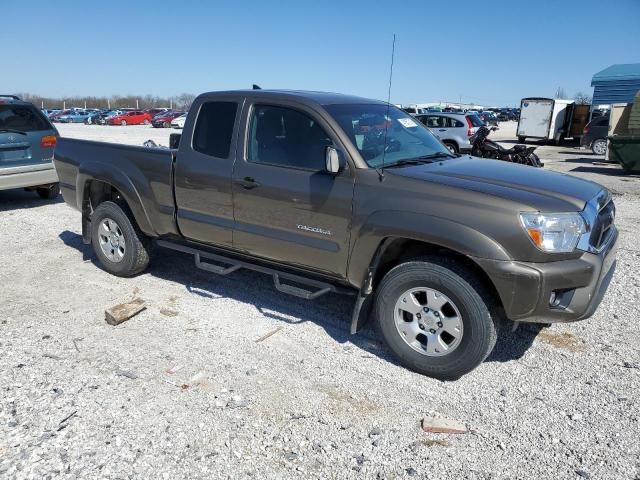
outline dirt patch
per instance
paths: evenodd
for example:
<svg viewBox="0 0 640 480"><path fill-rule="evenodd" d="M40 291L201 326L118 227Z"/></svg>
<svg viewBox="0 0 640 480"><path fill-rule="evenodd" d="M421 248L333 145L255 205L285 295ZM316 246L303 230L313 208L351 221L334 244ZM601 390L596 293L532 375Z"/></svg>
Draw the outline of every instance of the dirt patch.
<svg viewBox="0 0 640 480"><path fill-rule="evenodd" d="M583 340L568 332L555 332L546 330L542 330L538 335L539 340L552 346L558 348L576 352L587 350Z"/></svg>

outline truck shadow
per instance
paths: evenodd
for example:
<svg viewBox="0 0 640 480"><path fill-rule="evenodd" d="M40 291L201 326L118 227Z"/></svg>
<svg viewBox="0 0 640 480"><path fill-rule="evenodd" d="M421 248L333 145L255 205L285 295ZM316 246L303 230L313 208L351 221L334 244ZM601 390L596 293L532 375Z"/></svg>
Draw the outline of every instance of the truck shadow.
<svg viewBox="0 0 640 480"><path fill-rule="evenodd" d="M61 195L58 195L55 199L44 200L40 198L36 192L32 191L26 191L22 189L10 190L0 191L0 212L22 209L35 208L51 204L62 203L63 199Z"/></svg>
<svg viewBox="0 0 640 480"><path fill-rule="evenodd" d="M324 329L327 334L340 344L353 344L368 354L376 356L396 365L400 365L386 350L373 327L373 322L369 321L357 335L351 335L349 331L355 297L335 294L328 294L314 301L303 300L276 291L270 276L245 270L240 270L229 275L222 277L196 269L192 255L156 247L153 253L153 260L149 268L145 273L172 283L183 285L187 294L201 297L213 302L230 298L245 305L249 316L252 308L265 317L291 325L312 322ZM520 358L530 347L537 333L532 330L519 328L517 335L510 332L510 328L504 328L499 331L498 341L494 350L487 360L491 362L505 362ZM103 270L90 245L84 245L80 234L66 230L58 236L65 245L82 252L84 261L90 261L98 268Z"/></svg>

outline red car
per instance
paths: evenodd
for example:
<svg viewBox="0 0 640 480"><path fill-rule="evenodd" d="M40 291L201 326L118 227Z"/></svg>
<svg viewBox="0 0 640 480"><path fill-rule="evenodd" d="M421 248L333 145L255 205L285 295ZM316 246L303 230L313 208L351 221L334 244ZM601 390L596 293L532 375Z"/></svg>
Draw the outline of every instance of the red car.
<svg viewBox="0 0 640 480"><path fill-rule="evenodd" d="M152 121L152 126L158 128L166 127L170 127L172 120L184 114L186 112L176 111L167 111L169 112L162 113L155 116Z"/></svg>
<svg viewBox="0 0 640 480"><path fill-rule="evenodd" d="M107 120L110 125L141 125L139 124L149 125L152 120L151 114L141 111L129 111L117 116L112 117Z"/></svg>

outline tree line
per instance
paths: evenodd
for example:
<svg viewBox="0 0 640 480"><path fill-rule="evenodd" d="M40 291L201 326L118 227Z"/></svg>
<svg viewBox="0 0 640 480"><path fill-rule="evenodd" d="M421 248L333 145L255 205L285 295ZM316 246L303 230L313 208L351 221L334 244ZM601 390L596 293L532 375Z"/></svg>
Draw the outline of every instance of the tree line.
<svg viewBox="0 0 640 480"><path fill-rule="evenodd" d="M189 93L183 93L179 95L168 97L163 97L151 95L138 96L134 95L90 96L49 97L28 93L18 93L17 95L22 99L32 103L38 107L51 109L58 108L70 108L74 107L83 108L135 108L144 109L156 107L165 107L183 110L187 110L191 105L196 96Z"/></svg>

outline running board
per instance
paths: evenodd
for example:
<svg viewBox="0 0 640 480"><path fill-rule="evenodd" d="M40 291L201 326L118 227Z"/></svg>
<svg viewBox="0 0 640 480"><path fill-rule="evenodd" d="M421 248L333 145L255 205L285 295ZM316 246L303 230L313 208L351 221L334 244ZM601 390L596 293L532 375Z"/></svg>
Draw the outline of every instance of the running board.
<svg viewBox="0 0 640 480"><path fill-rule="evenodd" d="M271 268L208 252L163 240L158 240L156 245L166 248L194 255L196 267L209 272L224 276L232 273L240 269L245 269L267 274L273 277L275 288L280 292L309 300L315 299L329 292L340 293L353 293L345 289L339 288L332 284L277 270ZM281 280L285 280L314 288L314 291L281 282ZM203 258L217 262L221 265L203 261Z"/></svg>

